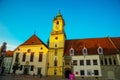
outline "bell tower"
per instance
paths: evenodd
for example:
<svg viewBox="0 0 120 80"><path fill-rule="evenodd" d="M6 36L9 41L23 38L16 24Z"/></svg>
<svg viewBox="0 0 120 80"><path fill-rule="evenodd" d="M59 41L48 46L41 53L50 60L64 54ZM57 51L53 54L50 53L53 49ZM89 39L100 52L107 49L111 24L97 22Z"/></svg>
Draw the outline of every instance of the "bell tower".
<svg viewBox="0 0 120 80"><path fill-rule="evenodd" d="M65 23L63 18L60 12L60 10L57 15L53 20L53 26L52 31L50 35L49 41L49 45L48 60L48 76L54 76L52 75L61 76L63 75L63 60L64 46L65 41L66 37L65 32L64 34L64 29Z"/></svg>

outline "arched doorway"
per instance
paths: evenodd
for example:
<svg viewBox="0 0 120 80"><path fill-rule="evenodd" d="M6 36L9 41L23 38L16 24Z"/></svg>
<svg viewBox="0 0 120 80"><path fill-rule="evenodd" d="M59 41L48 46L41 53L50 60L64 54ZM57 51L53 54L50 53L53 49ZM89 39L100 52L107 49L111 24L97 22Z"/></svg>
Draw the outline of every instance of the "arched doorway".
<svg viewBox="0 0 120 80"><path fill-rule="evenodd" d="M71 70L68 68L66 69L65 70L65 78L69 78L69 74L71 74Z"/></svg>

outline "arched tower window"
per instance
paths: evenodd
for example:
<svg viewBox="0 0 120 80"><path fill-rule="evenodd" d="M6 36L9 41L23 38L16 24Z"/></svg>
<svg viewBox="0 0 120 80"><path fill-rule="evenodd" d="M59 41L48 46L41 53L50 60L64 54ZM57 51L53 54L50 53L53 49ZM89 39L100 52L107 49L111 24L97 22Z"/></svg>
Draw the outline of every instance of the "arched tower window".
<svg viewBox="0 0 120 80"><path fill-rule="evenodd" d="M59 21L57 21L56 23L58 26L59 22Z"/></svg>
<svg viewBox="0 0 120 80"><path fill-rule="evenodd" d="M55 58L54 62L54 66L57 66L57 59Z"/></svg>
<svg viewBox="0 0 120 80"><path fill-rule="evenodd" d="M54 45L54 48L58 48L58 44L56 42Z"/></svg>

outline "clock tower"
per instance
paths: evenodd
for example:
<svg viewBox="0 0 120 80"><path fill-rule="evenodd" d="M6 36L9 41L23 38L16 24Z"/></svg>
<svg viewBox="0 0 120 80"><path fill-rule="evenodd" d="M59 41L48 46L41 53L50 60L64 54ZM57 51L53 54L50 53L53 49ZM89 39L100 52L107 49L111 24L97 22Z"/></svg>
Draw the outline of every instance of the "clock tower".
<svg viewBox="0 0 120 80"><path fill-rule="evenodd" d="M53 20L53 28L51 34L50 33L49 45L48 60L48 76L54 76L52 75L61 76L63 75L63 63L64 65L63 60L64 46L65 41L66 37L64 32L64 28L65 24L64 20L61 14L60 15L60 10L57 15Z"/></svg>

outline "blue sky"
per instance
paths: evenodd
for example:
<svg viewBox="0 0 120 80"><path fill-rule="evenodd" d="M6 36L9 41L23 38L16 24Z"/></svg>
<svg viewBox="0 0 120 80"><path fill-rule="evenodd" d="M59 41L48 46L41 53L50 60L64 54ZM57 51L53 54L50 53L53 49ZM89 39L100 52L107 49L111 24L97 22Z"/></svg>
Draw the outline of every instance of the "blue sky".
<svg viewBox="0 0 120 80"><path fill-rule="evenodd" d="M12 49L14 49L19 45L26 41L29 37L31 37L34 33L36 30L36 35L44 42L46 43L50 35L50 33L52 30L52 22L53 18L57 15L59 8L61 13L62 14L66 24L65 26L65 30L67 37L67 39L76 39L89 38L108 37L106 36L115 37L120 37L120 0L0 0L0 44L1 46L4 41L7 42L8 49L14 50Z"/></svg>

